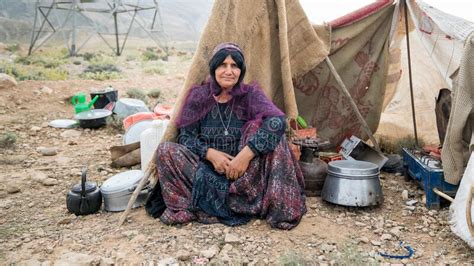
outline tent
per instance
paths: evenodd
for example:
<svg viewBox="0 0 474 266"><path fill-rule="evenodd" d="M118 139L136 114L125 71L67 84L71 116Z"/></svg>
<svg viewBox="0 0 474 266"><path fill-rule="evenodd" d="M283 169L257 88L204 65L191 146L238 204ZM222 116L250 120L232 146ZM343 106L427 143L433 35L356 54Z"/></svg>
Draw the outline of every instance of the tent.
<svg viewBox="0 0 474 266"><path fill-rule="evenodd" d="M215 45L224 41L233 41L243 47L247 62L246 82L258 81L269 97L291 118L301 115L315 127L321 136L338 145L344 138L353 135L367 140L368 136L350 103L352 99L371 131L383 137L395 138L412 133L411 114L407 87L404 81L406 72L402 65L406 59L402 49L404 30L402 5L392 0L380 0L325 25L312 25L297 0L267 0L254 2L250 0L215 0L208 23L202 35L189 72L174 110L179 110L191 84L198 84L206 78L209 55ZM434 116L434 98L440 88L449 87L456 91L456 84L452 84L451 79L462 62L472 60L472 55L463 55L463 46L474 28L473 23L444 14L419 1L407 1L411 20L410 25L412 40L416 40L415 34L420 35L423 42L413 42L413 66L422 61L422 71L413 74L421 86L415 90L416 120L422 137L429 142L437 142L436 120ZM447 163L446 180L454 184L459 183L467 159L467 144L473 141L465 125L473 118L465 116L472 111L472 101L463 103L463 119L454 131L452 123L445 144L449 151L444 157ZM328 66L326 58L332 63L351 95L351 100L341 92L341 87ZM176 136L176 128L170 125L164 139L171 140ZM472 95L472 91L465 87L466 95ZM470 82L471 77L464 77L463 82ZM455 104L452 112L459 111ZM463 145L459 145L462 139L467 142Z"/></svg>

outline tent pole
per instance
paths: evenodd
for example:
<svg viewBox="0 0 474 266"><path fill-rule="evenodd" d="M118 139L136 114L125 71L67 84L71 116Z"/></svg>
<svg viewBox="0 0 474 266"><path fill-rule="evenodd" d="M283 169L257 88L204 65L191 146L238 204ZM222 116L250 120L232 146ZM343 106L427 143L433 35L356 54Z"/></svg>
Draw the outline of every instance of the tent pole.
<svg viewBox="0 0 474 266"><path fill-rule="evenodd" d="M372 142L377 152L378 152L382 153L379 146L366 122L360 113L353 99L349 93L345 85L342 80L328 56L326 56L325 60L336 80L340 87L341 87L342 91L348 99L353 109L362 125L362 127Z"/></svg>
<svg viewBox="0 0 474 266"><path fill-rule="evenodd" d="M411 54L410 49L409 34L408 17L408 13L407 11L408 7L406 1L408 0L403 0L404 6L404 14L406 37L407 50L408 62L409 82L410 90L411 103L412 115L412 119L414 128L414 132L415 142L416 146L419 147L417 131L415 112L414 100L413 87L412 77L411 62Z"/></svg>

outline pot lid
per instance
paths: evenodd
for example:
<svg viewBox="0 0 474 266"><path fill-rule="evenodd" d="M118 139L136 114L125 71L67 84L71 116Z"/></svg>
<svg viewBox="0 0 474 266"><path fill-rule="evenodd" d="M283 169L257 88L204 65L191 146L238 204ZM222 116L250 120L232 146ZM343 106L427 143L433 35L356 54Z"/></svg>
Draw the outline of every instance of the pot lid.
<svg viewBox="0 0 474 266"><path fill-rule="evenodd" d="M123 137L123 141L124 145L131 144L131 143L140 142L140 134L147 129L152 127L153 121L155 120L152 119L148 120L143 120L136 123L129 127L126 131Z"/></svg>
<svg viewBox="0 0 474 266"><path fill-rule="evenodd" d="M77 126L78 124L79 123L75 120L67 119L57 119L49 122L48 125L55 128L73 128Z"/></svg>
<svg viewBox="0 0 474 266"><path fill-rule="evenodd" d="M104 118L111 115L113 113L109 110L103 109L93 109L91 110L82 112L75 115L74 118L78 120L91 120L95 119Z"/></svg>
<svg viewBox="0 0 474 266"><path fill-rule="evenodd" d="M97 189L96 188L97 186L95 182L91 182L87 181L85 184L85 189L86 193L94 192L93 191ZM79 184L75 184L72 188L71 191L75 193L81 193L82 191L81 183L77 183Z"/></svg>
<svg viewBox="0 0 474 266"><path fill-rule="evenodd" d="M141 170L130 170L118 174L113 176L108 179L102 184L101 189L102 193L112 193L130 189L132 188L140 181L144 174Z"/></svg>
<svg viewBox="0 0 474 266"><path fill-rule="evenodd" d="M329 162L328 167L328 172L340 175L357 176L369 176L378 175L379 173L378 165L370 162L355 160L338 160Z"/></svg>

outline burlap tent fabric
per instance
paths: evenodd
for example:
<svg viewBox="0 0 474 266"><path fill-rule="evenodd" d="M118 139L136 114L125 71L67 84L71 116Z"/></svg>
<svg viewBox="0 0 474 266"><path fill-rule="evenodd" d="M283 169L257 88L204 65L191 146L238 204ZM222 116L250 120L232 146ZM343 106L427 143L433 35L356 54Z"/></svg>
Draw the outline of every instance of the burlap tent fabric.
<svg viewBox="0 0 474 266"><path fill-rule="evenodd" d="M388 39L394 7L391 1L377 3L350 16L349 22L332 23L330 59L341 77L358 108L372 132L376 132L382 110L385 90L387 84L388 60ZM343 95L333 75L326 64L322 63L303 76L295 80L296 98L300 114L313 125L319 129L319 135L330 140L336 145L340 144L344 138L353 134L366 140L367 136L363 131L354 111L348 103L348 99Z"/></svg>
<svg viewBox="0 0 474 266"><path fill-rule="evenodd" d="M191 86L203 82L208 75L208 62L213 48L219 43L227 41L235 42L243 49L247 66L247 74L244 82L258 81L265 92L289 117L295 117L298 112L295 100L292 79L304 74L321 62L329 52L329 39L323 40L317 35L298 1L294 0L269 0L263 1L241 0L216 0L214 4L210 17L201 38L183 87L176 103L175 110L163 140L174 140L177 134L177 130L173 123Z"/></svg>
<svg viewBox="0 0 474 266"><path fill-rule="evenodd" d="M453 88L453 99L451 112L443 148L442 153L442 157L445 180L449 183L454 184L458 184L461 180L466 165L469 159L470 154L474 151L474 65L474 33L471 33L466 41L457 81Z"/></svg>

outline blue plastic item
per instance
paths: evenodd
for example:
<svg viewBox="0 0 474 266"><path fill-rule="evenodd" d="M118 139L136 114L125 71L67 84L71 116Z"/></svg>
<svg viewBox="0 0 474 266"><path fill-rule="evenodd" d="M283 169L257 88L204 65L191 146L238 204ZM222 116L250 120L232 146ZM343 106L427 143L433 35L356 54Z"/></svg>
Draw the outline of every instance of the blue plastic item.
<svg viewBox="0 0 474 266"><path fill-rule="evenodd" d="M443 169L436 167L430 167L422 156L417 156L409 149L403 147L402 153L406 175L414 179L422 187L425 192L426 198L426 207L430 209L439 209L441 198L433 191L434 187L450 196L454 197L456 193L458 186L447 183L444 179Z"/></svg>

